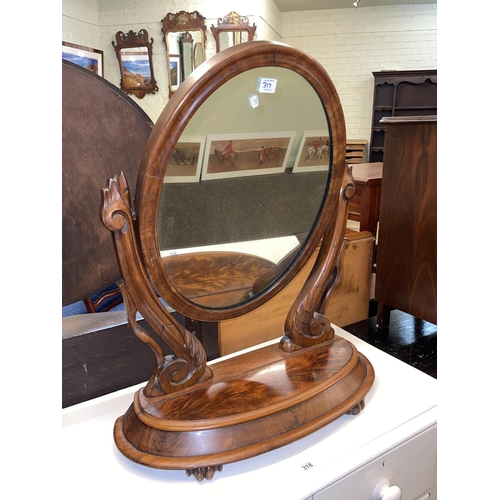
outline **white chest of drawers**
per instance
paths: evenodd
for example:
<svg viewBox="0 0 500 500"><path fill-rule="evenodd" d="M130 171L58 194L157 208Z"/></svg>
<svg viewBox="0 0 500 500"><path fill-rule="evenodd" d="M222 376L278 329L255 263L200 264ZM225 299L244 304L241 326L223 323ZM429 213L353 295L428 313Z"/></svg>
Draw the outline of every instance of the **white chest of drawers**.
<svg viewBox="0 0 500 500"><path fill-rule="evenodd" d="M62 439L63 491L71 492L71 499L134 499L138 498L177 499L207 499L346 500L376 499L374 492L385 480L391 489L378 494L378 498L411 500L436 499L436 474L437 384L436 380L382 352L339 328L335 328L337 334L352 342L371 362L375 371L375 383L366 397L366 406L361 414L354 416L346 415L311 435L284 447L254 458L227 465L212 480L199 483L183 471L168 471L152 469L131 462L116 449L113 439L113 422L128 408L139 385L62 410Z"/></svg>

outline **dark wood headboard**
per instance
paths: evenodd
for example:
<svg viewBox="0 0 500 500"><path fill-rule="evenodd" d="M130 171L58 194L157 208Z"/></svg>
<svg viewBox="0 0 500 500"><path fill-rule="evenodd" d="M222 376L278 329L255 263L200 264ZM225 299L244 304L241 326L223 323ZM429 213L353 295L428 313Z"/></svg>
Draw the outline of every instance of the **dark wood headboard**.
<svg viewBox="0 0 500 500"><path fill-rule="evenodd" d="M124 172L134 194L141 158L153 124L150 118L127 94L97 75L72 63L62 60L62 244L62 306L67 305L89 296L115 283L120 275L111 234L100 221L101 189L106 187L107 179L113 177L120 169Z"/></svg>

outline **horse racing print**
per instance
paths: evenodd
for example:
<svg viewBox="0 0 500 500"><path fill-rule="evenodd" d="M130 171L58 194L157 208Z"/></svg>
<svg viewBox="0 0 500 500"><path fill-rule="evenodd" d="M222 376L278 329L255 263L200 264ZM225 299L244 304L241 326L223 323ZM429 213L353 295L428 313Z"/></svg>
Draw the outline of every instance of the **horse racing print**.
<svg viewBox="0 0 500 500"><path fill-rule="evenodd" d="M307 172L328 170L329 166L331 147L328 130L316 130L314 131L305 131L301 141L293 168L293 172Z"/></svg>
<svg viewBox="0 0 500 500"><path fill-rule="evenodd" d="M164 183L174 183L199 182L201 175L201 168L203 160L203 155L205 143L205 137L185 137L181 136L175 147L168 163L164 178Z"/></svg>
<svg viewBox="0 0 500 500"><path fill-rule="evenodd" d="M220 135L209 135L207 139L202 170L202 180L281 173L286 169L291 147L295 136L295 132L269 132L265 133L234 134Z"/></svg>

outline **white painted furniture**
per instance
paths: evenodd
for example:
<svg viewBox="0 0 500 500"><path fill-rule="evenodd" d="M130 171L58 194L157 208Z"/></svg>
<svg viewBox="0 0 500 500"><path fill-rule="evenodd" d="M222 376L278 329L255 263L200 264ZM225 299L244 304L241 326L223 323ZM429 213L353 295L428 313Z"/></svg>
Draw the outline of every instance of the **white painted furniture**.
<svg viewBox="0 0 500 500"><path fill-rule="evenodd" d="M71 492L71 499L134 499L138 498L220 500L226 499L327 500L392 500L396 499L411 500L436 499L436 480L437 380L373 347L335 326L336 333L351 342L370 359L375 371L375 383L365 398L366 408L357 416L345 415L313 434L284 447L250 459L227 465L209 481L198 482L183 471L156 470L139 465L121 455L113 441L114 421L127 410L139 385L64 409L62 413L62 472L59 476L63 484L63 491Z"/></svg>

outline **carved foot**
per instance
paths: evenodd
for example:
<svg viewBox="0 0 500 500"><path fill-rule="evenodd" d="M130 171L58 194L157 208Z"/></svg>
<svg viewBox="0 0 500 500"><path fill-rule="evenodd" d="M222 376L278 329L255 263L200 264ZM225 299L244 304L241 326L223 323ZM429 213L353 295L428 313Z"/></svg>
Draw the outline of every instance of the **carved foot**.
<svg viewBox="0 0 500 500"><path fill-rule="evenodd" d="M364 397L359 403L349 410L346 414L349 415L357 415L363 410L365 406L365 402Z"/></svg>
<svg viewBox="0 0 500 500"><path fill-rule="evenodd" d="M193 469L186 469L186 473L189 478L193 474L197 481L201 481L204 479L211 480L216 472L222 471L224 465L220 465L216 466L212 466L204 467Z"/></svg>

